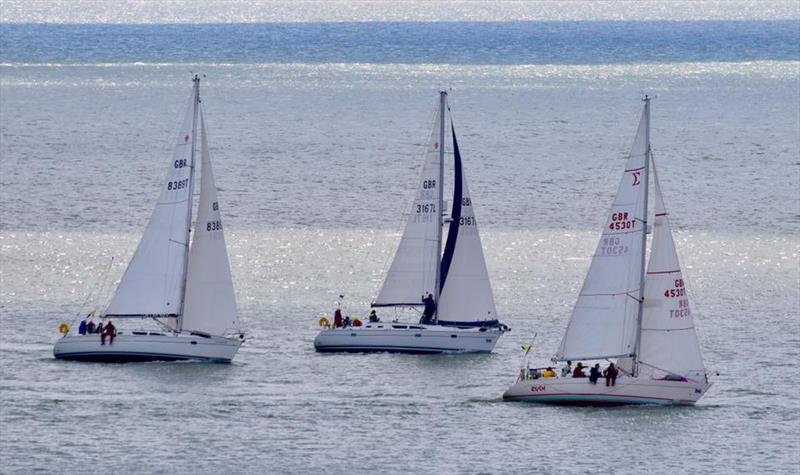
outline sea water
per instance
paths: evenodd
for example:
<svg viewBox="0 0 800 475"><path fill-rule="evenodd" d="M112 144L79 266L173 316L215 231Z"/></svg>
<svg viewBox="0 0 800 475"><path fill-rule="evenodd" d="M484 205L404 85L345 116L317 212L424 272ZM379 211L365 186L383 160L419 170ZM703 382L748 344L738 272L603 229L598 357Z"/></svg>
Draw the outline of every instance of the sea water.
<svg viewBox="0 0 800 475"><path fill-rule="evenodd" d="M654 1L655 12L601 5L570 1L524 6L454 2L454 12L423 2L357 4L300 2L304 11L258 3L251 14L215 1L204 14L191 2L177 2L174 10L146 2L119 12L102 2L85 2L83 15L57 2L26 3L4 2L0 47L0 472L218 472L427 473L647 473L792 472L800 461L798 401L800 284L800 24L797 12L781 3L737 2L728 11L702 1L693 13ZM501 397L523 363L521 346L532 341L531 364L547 364L563 334L633 138L645 93L652 95L652 145L690 292L701 345L714 385L695 408L561 408L502 402ZM107 304L152 210L194 75L198 73L240 315L248 337L232 365L157 363L113 365L57 361L51 356L59 324ZM447 89L500 317L512 328L490 355L320 355L312 350L317 320L339 304L349 316L365 316L398 242L439 89Z"/></svg>

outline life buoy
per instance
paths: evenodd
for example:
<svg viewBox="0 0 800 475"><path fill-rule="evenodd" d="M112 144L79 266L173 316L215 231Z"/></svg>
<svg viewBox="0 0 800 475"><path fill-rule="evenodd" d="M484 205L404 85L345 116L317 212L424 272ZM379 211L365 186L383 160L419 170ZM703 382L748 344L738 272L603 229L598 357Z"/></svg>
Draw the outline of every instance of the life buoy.
<svg viewBox="0 0 800 475"><path fill-rule="evenodd" d="M319 326L325 328L330 328L330 321L325 317L321 317L318 322Z"/></svg>
<svg viewBox="0 0 800 475"><path fill-rule="evenodd" d="M60 324L59 328L59 332L65 335L69 332L70 327L69 326L66 322L64 322Z"/></svg>

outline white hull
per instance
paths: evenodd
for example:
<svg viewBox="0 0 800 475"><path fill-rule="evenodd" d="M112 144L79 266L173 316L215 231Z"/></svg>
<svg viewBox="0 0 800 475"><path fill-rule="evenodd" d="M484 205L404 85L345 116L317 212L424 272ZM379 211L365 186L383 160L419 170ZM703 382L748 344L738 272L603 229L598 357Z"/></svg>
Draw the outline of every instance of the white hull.
<svg viewBox="0 0 800 475"><path fill-rule="evenodd" d="M411 325L396 323L373 323L365 326L331 329L323 329L314 340L315 349L319 352L392 352L422 354L491 352L504 331L497 328L463 328L433 325Z"/></svg>
<svg viewBox="0 0 800 475"><path fill-rule="evenodd" d="M240 347L241 343L239 339L214 336L202 336L187 333L167 334L152 332L120 332L115 338L112 345L107 338L106 343L102 346L99 334L83 335L67 335L56 342L53 350L55 358L84 361L107 362L166 361L193 360L218 363L230 363Z"/></svg>
<svg viewBox="0 0 800 475"><path fill-rule="evenodd" d="M606 386L603 377L594 384L590 383L588 378L545 378L522 380L510 387L503 395L504 400L570 405L618 405L641 404L670 405L694 405L712 384L708 383L689 381L673 381L621 376L617 378L615 386Z"/></svg>

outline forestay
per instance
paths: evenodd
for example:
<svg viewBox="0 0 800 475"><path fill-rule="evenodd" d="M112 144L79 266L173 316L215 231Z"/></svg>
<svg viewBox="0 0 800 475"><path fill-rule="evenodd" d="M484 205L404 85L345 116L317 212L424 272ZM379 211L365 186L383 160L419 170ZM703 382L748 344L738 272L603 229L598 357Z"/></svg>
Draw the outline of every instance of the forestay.
<svg viewBox="0 0 800 475"><path fill-rule="evenodd" d="M445 146L439 143L441 115L438 108L434 118L434 124L426 146L426 151L418 186L406 225L397 250L382 286L372 306L412 306L421 305L423 296L430 292L435 294L435 289L439 259L439 233L441 229L441 206L438 187L442 185L440 166L440 146Z"/></svg>
<svg viewBox="0 0 800 475"><path fill-rule="evenodd" d="M657 175L653 163L653 172L655 188L655 222L653 227L652 244L645 282L645 297L642 321L641 348L639 357L641 371L652 374L669 373L692 377L705 372L685 285L673 238L669 221Z"/></svg>
<svg viewBox="0 0 800 475"><path fill-rule="evenodd" d="M195 81L189 105L179 132L173 156L169 163L165 181L162 185L159 197L140 242L117 288L106 313L110 316L139 315L178 315L181 310L186 268L192 201L192 182L197 109L199 102L199 82Z"/></svg>
<svg viewBox="0 0 800 475"><path fill-rule="evenodd" d="M197 218L189 257L184 310L179 326L182 330L199 331L215 335L238 331L237 311L228 255L227 253L218 198L209 152L205 125L201 111L200 115L201 131L201 176L200 193Z"/></svg>
<svg viewBox="0 0 800 475"><path fill-rule="evenodd" d="M635 350L643 262L644 226L646 212L647 174L646 159L648 143L649 110L646 103L639 125L638 131L613 203L589 269L556 358L560 360L574 360L623 356L632 354Z"/></svg>
<svg viewBox="0 0 800 475"><path fill-rule="evenodd" d="M496 311L473 206L454 129L452 134L454 157L454 177L453 206L441 268L441 278L442 284L438 313L438 324L483 325L497 323Z"/></svg>

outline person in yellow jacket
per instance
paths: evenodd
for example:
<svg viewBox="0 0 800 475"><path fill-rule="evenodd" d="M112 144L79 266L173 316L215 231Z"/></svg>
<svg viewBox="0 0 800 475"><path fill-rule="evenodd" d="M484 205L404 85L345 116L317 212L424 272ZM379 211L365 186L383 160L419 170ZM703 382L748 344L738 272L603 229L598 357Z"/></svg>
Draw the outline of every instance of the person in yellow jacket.
<svg viewBox="0 0 800 475"><path fill-rule="evenodd" d="M545 378L554 378L557 376L555 370L551 367L547 367L542 373L542 377Z"/></svg>

